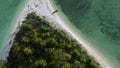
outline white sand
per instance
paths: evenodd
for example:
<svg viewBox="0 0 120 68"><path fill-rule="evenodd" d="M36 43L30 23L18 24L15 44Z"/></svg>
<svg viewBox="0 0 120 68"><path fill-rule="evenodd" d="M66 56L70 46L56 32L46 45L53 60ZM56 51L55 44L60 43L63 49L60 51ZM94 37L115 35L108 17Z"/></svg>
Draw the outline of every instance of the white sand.
<svg viewBox="0 0 120 68"><path fill-rule="evenodd" d="M13 35L10 37L11 43L15 40L13 40L15 35L15 33L20 29L16 29L18 28L16 27L21 25L23 20L25 20L25 16L26 17L28 13L35 12L36 12L37 15L41 17L45 16L48 21L56 25L58 29L59 28L60 28L67 31L67 33L71 35L72 37L78 41L78 43L82 44L82 47L86 50L88 54L95 58L96 61L100 64L102 68L111 68L110 63L109 65L105 58L102 57L102 55L99 55L101 54L94 49L95 48L90 47L90 45L86 42L88 41L86 41L76 34L74 33L76 32L72 31L72 29L66 25L64 21L58 16L58 14L51 15L51 14L54 10L54 9L51 4L50 1L51 0L29 0L28 4L26 6L21 13L16 22L17 22L14 30L13 31ZM6 47L8 49L5 49L5 53L3 55L3 60L6 60L6 58L8 55L8 53L12 44L10 44L10 45Z"/></svg>

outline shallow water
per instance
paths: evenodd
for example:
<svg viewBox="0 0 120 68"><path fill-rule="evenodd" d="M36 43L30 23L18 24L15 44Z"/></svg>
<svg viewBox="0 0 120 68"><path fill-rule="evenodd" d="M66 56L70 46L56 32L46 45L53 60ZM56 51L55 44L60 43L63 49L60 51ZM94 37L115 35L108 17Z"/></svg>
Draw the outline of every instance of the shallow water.
<svg viewBox="0 0 120 68"><path fill-rule="evenodd" d="M120 0L51 0L56 3L58 10L59 8L59 13L62 12L64 13L71 22L66 22L69 26L73 26L72 28L77 30L76 34L77 33L81 36L83 36L86 41L90 43L92 47L93 47L98 51L106 58L109 63L113 64L114 68L120 68L120 49L119 51L120 47Z"/></svg>
<svg viewBox="0 0 120 68"><path fill-rule="evenodd" d="M4 48L7 44L9 38L11 34L12 29L16 26L15 25L16 21L15 23L17 17L19 14L21 10L24 5L24 2L25 4L26 0L0 0L0 58L1 58L3 51Z"/></svg>

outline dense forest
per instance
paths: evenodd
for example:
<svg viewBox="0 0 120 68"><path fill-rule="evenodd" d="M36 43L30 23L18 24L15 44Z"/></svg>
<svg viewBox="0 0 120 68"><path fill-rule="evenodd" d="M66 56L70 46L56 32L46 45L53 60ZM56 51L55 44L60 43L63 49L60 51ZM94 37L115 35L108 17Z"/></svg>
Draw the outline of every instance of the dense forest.
<svg viewBox="0 0 120 68"><path fill-rule="evenodd" d="M5 64L6 67L3 68L100 68L100 65L96 62L94 60L91 56L88 55L84 49L83 50L80 44L79 44L62 30L57 28L53 25L47 21L41 18L34 13L29 13L31 14L28 14L25 21L23 21L23 23L19 28L21 29L16 33L15 40L16 41L14 41L8 56L7 61Z"/></svg>

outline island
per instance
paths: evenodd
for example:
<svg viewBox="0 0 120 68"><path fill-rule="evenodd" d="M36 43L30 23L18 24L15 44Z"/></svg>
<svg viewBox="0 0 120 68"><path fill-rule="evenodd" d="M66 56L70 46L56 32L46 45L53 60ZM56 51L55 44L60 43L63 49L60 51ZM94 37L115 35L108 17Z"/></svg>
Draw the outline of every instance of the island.
<svg viewBox="0 0 120 68"><path fill-rule="evenodd" d="M82 45L78 44L79 43L64 31L61 29L55 27L54 24L49 22L44 19L46 17L41 18L34 13L33 12L29 14L28 14L26 18L23 22L21 26L17 27L19 28L19 31L16 33L14 41L9 53L9 55L7 58L7 62L4 63L0 62L0 65L4 68L101 68L99 64L95 60L94 58L87 54L87 52L80 46Z"/></svg>

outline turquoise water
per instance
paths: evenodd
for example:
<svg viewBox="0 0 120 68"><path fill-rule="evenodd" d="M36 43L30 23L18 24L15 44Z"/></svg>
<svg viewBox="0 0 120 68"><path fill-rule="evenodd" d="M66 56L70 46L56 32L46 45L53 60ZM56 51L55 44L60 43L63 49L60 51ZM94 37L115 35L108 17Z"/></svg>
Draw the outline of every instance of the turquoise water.
<svg viewBox="0 0 120 68"><path fill-rule="evenodd" d="M71 22L67 22L65 23L69 25L67 26L72 26L71 28L75 30L78 35L79 33L79 36L82 36L87 42L91 44L91 47L93 47L98 51L106 58L108 62L112 64L113 68L120 68L120 0L52 0L53 3L55 3L57 9L59 9L59 13L61 15L60 13L63 12Z"/></svg>
<svg viewBox="0 0 120 68"><path fill-rule="evenodd" d="M16 22L15 22L17 17L21 11L22 7L25 6L26 0L0 0L0 58L2 55L4 47L8 44L7 43L9 38L11 34L12 28L14 28Z"/></svg>

